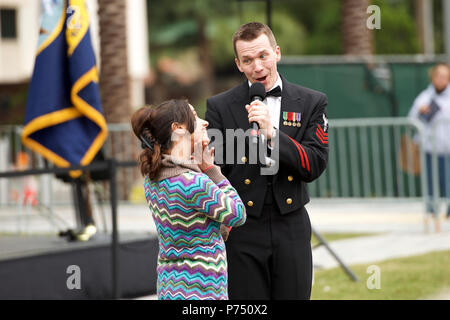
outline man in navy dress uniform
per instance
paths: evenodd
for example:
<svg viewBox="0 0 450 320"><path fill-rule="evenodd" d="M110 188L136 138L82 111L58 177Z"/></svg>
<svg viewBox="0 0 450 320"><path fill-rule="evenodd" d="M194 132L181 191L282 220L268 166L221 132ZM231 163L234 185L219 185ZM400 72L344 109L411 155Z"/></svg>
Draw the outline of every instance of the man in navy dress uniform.
<svg viewBox="0 0 450 320"><path fill-rule="evenodd" d="M246 224L240 228L231 230L226 245L227 249L230 299L310 299L312 276L311 225L305 205L309 200L305 184L317 179L326 167L328 159L328 122L326 114L327 99L324 94L289 82L277 72L277 64L282 56L271 29L262 23L252 22L241 26L233 36L236 66L247 78L242 84L208 99L205 118L209 123L209 128L220 130L225 137L227 129L249 130L251 122L257 122L270 151L277 150L277 171L270 175L261 174L261 164L251 164L248 154L230 163L220 163L222 171L236 189L246 206L248 217ZM257 81L263 84L267 95L262 101L251 101L248 88ZM226 152L233 148L225 138L221 148L216 144L216 153L220 151L222 159L226 159Z"/></svg>

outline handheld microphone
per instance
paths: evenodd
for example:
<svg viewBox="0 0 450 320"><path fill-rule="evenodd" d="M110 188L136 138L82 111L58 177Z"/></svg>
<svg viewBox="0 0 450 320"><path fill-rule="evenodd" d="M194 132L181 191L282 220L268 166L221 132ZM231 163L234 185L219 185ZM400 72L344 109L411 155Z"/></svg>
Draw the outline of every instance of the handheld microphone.
<svg viewBox="0 0 450 320"><path fill-rule="evenodd" d="M266 93L265 88L263 84L259 82L254 82L251 86L249 90L249 95L251 102L258 100L259 101L263 101ZM251 143L257 144L258 140L258 136L259 126L257 122L252 122L250 123L251 127L250 138Z"/></svg>

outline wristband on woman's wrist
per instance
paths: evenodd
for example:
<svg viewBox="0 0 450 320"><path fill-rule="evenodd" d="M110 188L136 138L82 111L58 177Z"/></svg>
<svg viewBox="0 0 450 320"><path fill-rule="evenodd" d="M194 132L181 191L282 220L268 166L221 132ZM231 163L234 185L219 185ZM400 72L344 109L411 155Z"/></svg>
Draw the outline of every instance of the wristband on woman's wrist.
<svg viewBox="0 0 450 320"><path fill-rule="evenodd" d="M213 164L212 164L209 166L204 170L202 170L203 173L207 171L213 167L215 165Z"/></svg>

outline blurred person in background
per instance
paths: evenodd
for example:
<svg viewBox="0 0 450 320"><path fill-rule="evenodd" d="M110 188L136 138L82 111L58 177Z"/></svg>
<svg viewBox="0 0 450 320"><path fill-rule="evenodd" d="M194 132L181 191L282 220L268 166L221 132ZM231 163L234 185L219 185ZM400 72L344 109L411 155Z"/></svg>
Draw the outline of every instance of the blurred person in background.
<svg viewBox="0 0 450 320"><path fill-rule="evenodd" d="M439 63L430 70L430 75L431 83L425 90L420 93L414 101L408 116L411 118L418 119L424 124L420 143L426 154L426 166L428 193L426 205L425 231L428 232L429 219L433 216L435 231L440 232L439 208L436 205L433 200L435 196L442 196L447 199L446 218L450 218L450 109L450 67L444 63ZM438 181L434 181L433 171L437 169L438 173L437 177ZM437 154L437 168L433 162L433 154ZM436 183L439 187L440 191L440 195L433 189Z"/></svg>

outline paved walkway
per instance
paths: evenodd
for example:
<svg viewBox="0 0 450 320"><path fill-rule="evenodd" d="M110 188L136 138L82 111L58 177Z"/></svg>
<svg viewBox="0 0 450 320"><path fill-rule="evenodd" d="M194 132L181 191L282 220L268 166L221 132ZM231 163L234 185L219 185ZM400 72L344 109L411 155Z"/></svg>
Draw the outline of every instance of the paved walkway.
<svg viewBox="0 0 450 320"><path fill-rule="evenodd" d="M431 232L425 235L423 222L424 218L422 202L370 201L338 200L329 200L313 199L307 207L312 225L320 233L338 232L351 233L379 233L379 235L362 237L333 241L330 245L335 252L348 264L364 263L424 253L439 250L450 250L450 220L445 220L442 213L440 234L435 234L431 225ZM13 233L20 231L31 233L50 233L57 232L59 228L75 227L73 209L69 207L56 207L54 211L53 220L46 217L45 211L33 209L19 211L15 208L0 208L0 232ZM151 233L156 233L154 224L148 209L145 205L119 205L119 228L122 232ZM314 263L322 268L331 268L337 265L334 259L328 252L324 246L314 250ZM94 213L99 229L104 229L103 216L98 208ZM110 208L105 206L106 229L111 230Z"/></svg>
<svg viewBox="0 0 450 320"><path fill-rule="evenodd" d="M313 199L307 207L312 225L319 233L331 232L360 233L380 233L376 235L332 241L329 245L345 263L349 265L375 262L393 258L422 254L429 252L443 250L450 250L450 220L445 220L441 214L441 230L439 234L434 233L431 225L431 233L425 234L423 225L424 215L422 202L377 201L329 200ZM38 214L36 210L22 211L22 218L18 224L18 210L12 209L0 209L0 232L16 232L20 230L32 233L39 232L55 232L57 229L49 223L49 220ZM144 205L120 205L118 210L119 216L119 229L124 232L144 232L155 233L155 228L148 208ZM337 262L323 246L313 250L313 260L316 268L332 268L338 266ZM60 207L55 210L56 214L66 225L73 227L74 221L72 208ZM100 210L96 210L95 215L98 226L102 228L102 217ZM110 209L105 207L107 227L111 231L109 215ZM447 291L439 296L450 298ZM154 299L155 295L142 299ZM28 219L23 219L28 213Z"/></svg>

